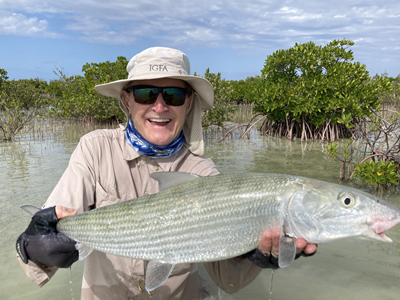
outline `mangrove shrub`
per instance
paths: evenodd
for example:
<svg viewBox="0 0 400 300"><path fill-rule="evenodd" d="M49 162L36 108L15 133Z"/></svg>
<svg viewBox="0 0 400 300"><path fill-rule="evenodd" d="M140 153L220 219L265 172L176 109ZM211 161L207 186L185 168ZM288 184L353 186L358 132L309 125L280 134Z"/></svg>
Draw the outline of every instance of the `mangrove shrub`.
<svg viewBox="0 0 400 300"><path fill-rule="evenodd" d="M1 89L1 85L8 80L8 78L7 74L8 74L6 70L0 68L0 87Z"/></svg>
<svg viewBox="0 0 400 300"><path fill-rule="evenodd" d="M115 119L122 121L125 117L119 107L119 103L116 99L104 96L95 91L94 86L128 77L126 69L127 61L125 57L121 56L114 62L109 61L98 63L87 63L82 68L83 76L78 75L69 77L65 75L63 71L58 69L55 72L60 79L50 82L49 91L54 95L53 114L67 118L90 118L102 121L111 119Z"/></svg>
<svg viewBox="0 0 400 300"><path fill-rule="evenodd" d="M399 75L395 78L388 77L388 79L391 83L391 87L388 92L384 93L380 96L380 100L383 104L387 104L391 105L398 111L400 111L400 75ZM382 76L387 77L387 73L383 74L382 75ZM376 76L374 76L374 79L379 78Z"/></svg>
<svg viewBox="0 0 400 300"><path fill-rule="evenodd" d="M253 77L248 77L244 80L235 81L233 80L229 81L233 89L231 96L232 101L238 104L246 104L253 103L260 98L259 92L260 88L259 88L262 83L262 76L257 75Z"/></svg>
<svg viewBox="0 0 400 300"><path fill-rule="evenodd" d="M207 110L203 112L202 121L202 126L206 129L212 125L222 127L226 121L230 120L232 116L236 109L236 106L232 105L229 100L232 99L231 97L233 90L232 85L227 81L221 78L221 73L215 74L210 72L207 67L204 78L208 80L212 85L214 89L214 105L212 109Z"/></svg>
<svg viewBox="0 0 400 300"><path fill-rule="evenodd" d="M264 126L265 130L291 139L295 136L305 139L310 138L326 138L333 140L343 137L348 137L350 134L344 125L348 125L360 118L368 117L372 114L369 108L379 109L379 94L386 92L390 87L390 82L387 78L381 77L376 80L371 80L365 65L353 61L353 53L349 48L355 44L351 41L344 39L340 41L336 40L324 46L318 46L311 42L303 44L297 44L288 50L279 50L268 56L262 71L263 81L259 93L262 97L256 102L255 111L267 115L267 122Z"/></svg>
<svg viewBox="0 0 400 300"><path fill-rule="evenodd" d="M0 140L10 140L32 120L37 116L46 114L49 104L49 96L46 94L47 82L39 79L23 79L21 80L2 81L0 88Z"/></svg>

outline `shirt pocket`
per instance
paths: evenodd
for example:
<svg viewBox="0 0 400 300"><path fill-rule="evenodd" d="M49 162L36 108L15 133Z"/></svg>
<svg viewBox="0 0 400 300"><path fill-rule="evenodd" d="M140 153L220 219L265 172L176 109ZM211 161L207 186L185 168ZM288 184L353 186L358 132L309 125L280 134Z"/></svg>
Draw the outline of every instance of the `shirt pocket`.
<svg viewBox="0 0 400 300"><path fill-rule="evenodd" d="M105 191L105 190L102 186L97 180L96 183L96 202L95 207L101 207L109 205L120 202L122 202L122 200L111 194Z"/></svg>

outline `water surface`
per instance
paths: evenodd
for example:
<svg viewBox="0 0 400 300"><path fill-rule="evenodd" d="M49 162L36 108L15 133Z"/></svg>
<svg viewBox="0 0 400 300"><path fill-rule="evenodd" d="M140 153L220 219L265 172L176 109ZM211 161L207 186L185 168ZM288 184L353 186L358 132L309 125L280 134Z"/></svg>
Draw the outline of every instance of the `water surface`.
<svg viewBox="0 0 400 300"><path fill-rule="evenodd" d="M70 156L81 136L98 127L89 125L48 122L46 126L13 142L0 144L0 206L1 210L0 227L0 262L2 266L0 273L0 299L80 299L80 290L83 264L79 262L73 265L72 270L59 270L53 279L40 289L26 277L15 258L15 240L26 227L29 222L30 217L18 207L27 204L38 206L43 204L66 168ZM394 243L389 244L372 241L340 242L319 245L317 254L310 258L300 258L288 268L276 271L273 283L273 299L317 299L321 300L340 299L400 299L400 225L386 233L393 239ZM252 131L250 140L239 140L239 130L223 142L217 142L222 137L217 133L209 134L206 140L206 155L213 159L221 173L258 172L277 172L301 175L337 183L340 164L325 156L325 146L318 142L304 143L282 139L259 137L256 132ZM211 282L209 287L218 299L268 299L271 271L265 269L253 283L236 294L228 295L218 290ZM397 192L386 192L381 196L386 200L400 207L400 198ZM203 277L209 279L206 273L202 270Z"/></svg>

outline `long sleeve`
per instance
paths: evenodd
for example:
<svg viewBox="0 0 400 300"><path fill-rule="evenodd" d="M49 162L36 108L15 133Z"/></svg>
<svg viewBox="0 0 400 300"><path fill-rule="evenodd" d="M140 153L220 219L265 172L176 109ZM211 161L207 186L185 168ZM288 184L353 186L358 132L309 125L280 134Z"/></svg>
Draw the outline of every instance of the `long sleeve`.
<svg viewBox="0 0 400 300"><path fill-rule="evenodd" d="M31 261L28 261L28 264L25 264L19 256L17 253L17 258L23 270L29 279L40 287L44 286L54 275L58 269L59 268L53 267L45 268L41 268Z"/></svg>
<svg viewBox="0 0 400 300"><path fill-rule="evenodd" d="M230 294L234 293L248 285L257 277L262 270L261 268L255 265L246 258L244 257L237 257L229 259L215 262L203 263L204 266L210 276L217 285L221 289Z"/></svg>

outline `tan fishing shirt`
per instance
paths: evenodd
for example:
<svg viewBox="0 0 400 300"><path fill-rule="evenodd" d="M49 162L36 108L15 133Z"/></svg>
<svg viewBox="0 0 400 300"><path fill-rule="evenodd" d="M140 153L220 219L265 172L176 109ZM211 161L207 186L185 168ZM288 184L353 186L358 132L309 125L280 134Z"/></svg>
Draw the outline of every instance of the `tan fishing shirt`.
<svg viewBox="0 0 400 300"><path fill-rule="evenodd" d="M141 196L158 192L158 182L149 177L150 173L162 171L176 171L192 173L203 176L215 175L219 173L213 162L204 156L193 155L185 146L174 156L167 158L150 158L139 154L125 141L124 132L121 128L112 130L96 130L82 137L70 160L68 167L48 199L43 208L57 205L61 205L77 209L79 213L95 208L136 198ZM170 276L164 284L155 290L155 294L150 297L146 291L142 292L139 287L139 281L144 279L144 261L117 256L97 251L93 251L85 260L81 299L212 299L205 288L203 280L199 276L196 264L179 264L175 266ZM262 270L247 259L239 257L218 262L204 263L205 268L219 287L228 293L232 293L249 284ZM41 287L56 273L56 267L42 269L30 261L27 266L19 259L21 264L29 278Z"/></svg>

